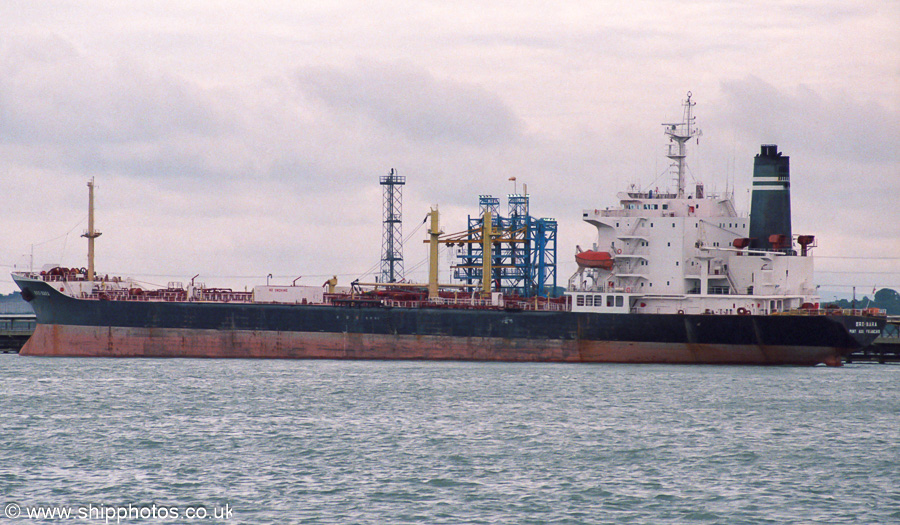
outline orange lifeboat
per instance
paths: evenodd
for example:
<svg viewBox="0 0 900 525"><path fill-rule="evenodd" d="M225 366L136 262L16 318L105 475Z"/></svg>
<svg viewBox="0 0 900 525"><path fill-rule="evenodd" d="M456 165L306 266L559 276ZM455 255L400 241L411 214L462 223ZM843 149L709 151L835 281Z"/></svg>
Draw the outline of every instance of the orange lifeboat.
<svg viewBox="0 0 900 525"><path fill-rule="evenodd" d="M604 252L589 250L576 253L575 258L579 266L585 268L599 268L607 270L612 270L614 263L612 256L609 252Z"/></svg>

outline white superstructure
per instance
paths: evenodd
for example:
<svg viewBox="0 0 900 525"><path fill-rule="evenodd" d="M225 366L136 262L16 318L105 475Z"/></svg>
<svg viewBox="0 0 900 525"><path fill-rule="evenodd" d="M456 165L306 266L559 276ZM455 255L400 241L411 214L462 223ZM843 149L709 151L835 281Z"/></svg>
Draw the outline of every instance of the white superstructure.
<svg viewBox="0 0 900 525"><path fill-rule="evenodd" d="M580 267L568 282L568 294L574 311L597 311L615 313L663 313L766 314L800 308L805 303L818 303L813 277L813 259L807 255L814 238L802 235L800 255L785 235L766 235L765 249L751 249L749 235L751 219L737 215L732 195L706 195L702 183L686 191L685 176L686 141L700 133L695 127L689 92L682 123L664 125L671 142L668 153L677 182L677 193L635 189L618 193L620 207L583 210L583 220L597 228L596 238L591 249L575 253ZM769 177L755 176L754 191L770 191ZM786 192L789 184L786 170L777 189ZM762 152L776 154L776 146L764 146ZM785 213L789 224L790 208Z"/></svg>

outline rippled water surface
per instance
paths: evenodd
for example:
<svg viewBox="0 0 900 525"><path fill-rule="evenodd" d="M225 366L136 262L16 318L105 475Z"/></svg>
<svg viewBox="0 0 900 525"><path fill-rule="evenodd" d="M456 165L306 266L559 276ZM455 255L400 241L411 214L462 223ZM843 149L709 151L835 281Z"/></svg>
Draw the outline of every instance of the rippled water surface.
<svg viewBox="0 0 900 525"><path fill-rule="evenodd" d="M900 523L900 365L850 365L839 369L418 362L89 359L35 358L5 355L0 356L0 495L19 509L18 523L53 522L24 516L32 506L108 509L166 507L180 514L124 518L121 523L200 523L182 516L187 507L209 509L205 523L722 523ZM83 523L103 523L107 518L87 519Z"/></svg>

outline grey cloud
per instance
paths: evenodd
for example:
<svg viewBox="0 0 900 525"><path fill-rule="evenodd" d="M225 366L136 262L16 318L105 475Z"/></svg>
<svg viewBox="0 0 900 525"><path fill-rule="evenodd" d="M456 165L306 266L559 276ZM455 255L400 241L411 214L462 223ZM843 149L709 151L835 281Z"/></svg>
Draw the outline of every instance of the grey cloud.
<svg viewBox="0 0 900 525"><path fill-rule="evenodd" d="M4 47L0 52L0 66L4 72L0 79L0 142L13 145L42 145L56 149L62 162L75 163L79 168L104 167L120 164L116 149L125 144L155 144L182 141L187 137L207 137L217 135L226 125L225 119L207 101L203 92L185 80L171 75L154 73L139 64L122 61L111 64L92 59L61 38L51 36L20 41Z"/></svg>
<svg viewBox="0 0 900 525"><path fill-rule="evenodd" d="M488 145L515 141L522 137L522 123L498 96L478 86L436 79L426 71L399 64L360 64L355 70L348 70L326 67L308 67L299 71L296 76L299 89L338 112L363 115L385 128L399 132L411 139Z"/></svg>
<svg viewBox="0 0 900 525"><path fill-rule="evenodd" d="M142 64L124 60L108 63L83 53L61 37L23 39L0 49L0 67L5 73L0 78L0 140L13 155L21 155L26 163L37 162L49 167L91 172L115 171L142 177L174 176L188 177L215 176L208 157L215 154L208 149L236 126L235 119L217 108L213 96L179 76L155 72ZM42 153L39 160L32 154L37 148Z"/></svg>
<svg viewBox="0 0 900 525"><path fill-rule="evenodd" d="M808 87L800 86L795 94L786 93L752 75L746 79L722 83L725 114L722 118L740 131L765 141L777 143L790 143L815 155L865 163L895 163L900 161L900 113L873 102L860 102L848 94L828 99Z"/></svg>

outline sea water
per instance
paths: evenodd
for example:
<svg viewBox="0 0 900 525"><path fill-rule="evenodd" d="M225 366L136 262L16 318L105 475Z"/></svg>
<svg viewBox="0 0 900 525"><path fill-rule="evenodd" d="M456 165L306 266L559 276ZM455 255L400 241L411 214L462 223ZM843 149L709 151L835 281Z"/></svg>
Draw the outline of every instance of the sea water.
<svg viewBox="0 0 900 525"><path fill-rule="evenodd" d="M13 523L426 523L542 524L547 523L747 523L900 523L900 365L857 364L836 368L536 364L445 362L40 358L0 355L0 467L1 521Z"/></svg>

